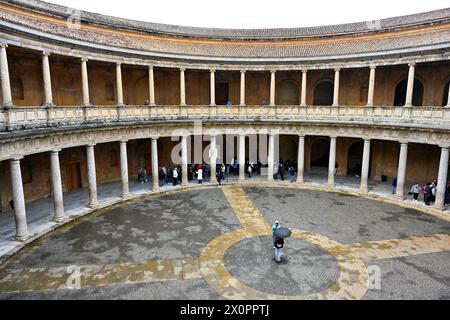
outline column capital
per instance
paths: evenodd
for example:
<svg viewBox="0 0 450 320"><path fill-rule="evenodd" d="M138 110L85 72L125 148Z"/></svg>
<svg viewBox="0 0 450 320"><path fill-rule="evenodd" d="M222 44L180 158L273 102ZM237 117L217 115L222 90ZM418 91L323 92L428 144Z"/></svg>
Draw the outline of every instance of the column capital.
<svg viewBox="0 0 450 320"><path fill-rule="evenodd" d="M123 62L116 62L116 66L119 67L121 67L122 63Z"/></svg>
<svg viewBox="0 0 450 320"><path fill-rule="evenodd" d="M414 67L416 64L416 62L409 62L408 65L410 67Z"/></svg>
<svg viewBox="0 0 450 320"><path fill-rule="evenodd" d="M91 144L87 144L86 147L89 148L94 148L96 145L96 143L89 143Z"/></svg>
<svg viewBox="0 0 450 320"><path fill-rule="evenodd" d="M301 72L303 73L307 73L308 71L308 69L306 68L301 68Z"/></svg>
<svg viewBox="0 0 450 320"><path fill-rule="evenodd" d="M337 139L337 136L330 136L331 139Z"/></svg>
<svg viewBox="0 0 450 320"><path fill-rule="evenodd" d="M186 68L185 67L181 67L178 69L182 72L185 72L186 70Z"/></svg>
<svg viewBox="0 0 450 320"><path fill-rule="evenodd" d="M339 67L337 67L335 68L334 69L335 72L340 72L341 70L341 68Z"/></svg>
<svg viewBox="0 0 450 320"><path fill-rule="evenodd" d="M62 149L55 149L51 150L51 153L53 154L61 152Z"/></svg>
<svg viewBox="0 0 450 320"><path fill-rule="evenodd" d="M42 53L43 56L47 56L47 57L51 55L51 52L48 50L44 50Z"/></svg>
<svg viewBox="0 0 450 320"><path fill-rule="evenodd" d="M448 149L446 150L450 149L450 145L443 144L445 145L440 145L438 146L442 149Z"/></svg>
<svg viewBox="0 0 450 320"><path fill-rule="evenodd" d="M149 65L147 66L149 70L153 70L154 68L154 66L153 65Z"/></svg>
<svg viewBox="0 0 450 320"><path fill-rule="evenodd" d="M80 60L83 62L87 62L90 60L88 58L82 57Z"/></svg>
<svg viewBox="0 0 450 320"><path fill-rule="evenodd" d="M270 70L271 75L272 74L276 74L277 70Z"/></svg>
<svg viewBox="0 0 450 320"><path fill-rule="evenodd" d="M371 69L376 69L377 67L378 66L374 64L370 64L369 67Z"/></svg>
<svg viewBox="0 0 450 320"><path fill-rule="evenodd" d="M125 144L129 141L127 140L120 140L121 145L122 144Z"/></svg>
<svg viewBox="0 0 450 320"><path fill-rule="evenodd" d="M299 138L304 138L307 136L304 134L299 134L299 136L298 134Z"/></svg>
<svg viewBox="0 0 450 320"><path fill-rule="evenodd" d="M363 138L365 144L366 143L370 143L372 139L373 138Z"/></svg>
<svg viewBox="0 0 450 320"><path fill-rule="evenodd" d="M22 155L17 155L10 159L10 162L15 162L13 163L17 162L21 162L19 161L21 160L25 157Z"/></svg>
<svg viewBox="0 0 450 320"><path fill-rule="evenodd" d="M244 74L248 71L246 70L240 70L241 75L242 74Z"/></svg>
<svg viewBox="0 0 450 320"><path fill-rule="evenodd" d="M159 138L159 136L151 136L152 141L157 141Z"/></svg>
<svg viewBox="0 0 450 320"><path fill-rule="evenodd" d="M408 145L409 141L401 140L400 139L399 144L404 145Z"/></svg>
<svg viewBox="0 0 450 320"><path fill-rule="evenodd" d="M209 71L211 72L209 73L215 73L216 71L216 69L215 68L211 68Z"/></svg>
<svg viewBox="0 0 450 320"><path fill-rule="evenodd" d="M8 44L3 42L0 42L0 48L7 48L8 46Z"/></svg>

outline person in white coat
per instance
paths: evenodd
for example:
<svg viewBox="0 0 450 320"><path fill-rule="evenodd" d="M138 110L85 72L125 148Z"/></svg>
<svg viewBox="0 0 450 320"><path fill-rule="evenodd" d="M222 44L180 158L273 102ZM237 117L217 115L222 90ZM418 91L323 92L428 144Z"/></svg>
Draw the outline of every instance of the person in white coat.
<svg viewBox="0 0 450 320"><path fill-rule="evenodd" d="M197 175L198 183L201 184L202 184L203 178L203 170L200 168L199 168L196 173Z"/></svg>

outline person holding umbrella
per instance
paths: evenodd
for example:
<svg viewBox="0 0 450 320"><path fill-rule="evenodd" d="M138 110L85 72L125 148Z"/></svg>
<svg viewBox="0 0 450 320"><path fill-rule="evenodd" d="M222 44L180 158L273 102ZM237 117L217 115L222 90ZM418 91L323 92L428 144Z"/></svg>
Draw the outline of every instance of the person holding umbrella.
<svg viewBox="0 0 450 320"><path fill-rule="evenodd" d="M284 228L280 227L274 231L273 235L275 239L275 244L274 242L275 250L275 259L277 263L281 263L282 261L282 250L284 246L284 239L290 237L292 233L288 228Z"/></svg>
<svg viewBox="0 0 450 320"><path fill-rule="evenodd" d="M281 227L280 226L279 221L275 221L274 226L273 224L272 229L273 240L272 242L274 250L276 248L275 244L276 238L275 240L275 236L274 234L277 229Z"/></svg>

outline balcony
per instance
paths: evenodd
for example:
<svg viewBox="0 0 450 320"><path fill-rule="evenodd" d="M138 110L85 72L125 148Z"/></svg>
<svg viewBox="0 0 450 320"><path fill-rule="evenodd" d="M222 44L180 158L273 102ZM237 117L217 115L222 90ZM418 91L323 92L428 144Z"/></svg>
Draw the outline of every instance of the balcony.
<svg viewBox="0 0 450 320"><path fill-rule="evenodd" d="M29 107L16 107L0 110L0 132L20 131L49 128L73 128L91 125L111 125L161 122L168 121L192 121L196 120L209 121L278 121L293 122L359 124L364 125L384 125L404 127L427 128L450 130L450 108L436 107L386 107L342 106L337 107L323 106L218 106L155 106L130 105L126 106L100 106L84 107L80 106L48 107L35 106Z"/></svg>

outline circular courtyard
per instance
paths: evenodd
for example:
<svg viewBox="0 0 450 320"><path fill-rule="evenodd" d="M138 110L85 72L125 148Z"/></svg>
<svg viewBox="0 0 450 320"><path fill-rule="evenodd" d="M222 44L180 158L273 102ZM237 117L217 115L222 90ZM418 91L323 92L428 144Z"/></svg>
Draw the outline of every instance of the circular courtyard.
<svg viewBox="0 0 450 320"><path fill-rule="evenodd" d="M221 188L211 187L148 196L104 209L64 226L31 244L0 266L0 299L264 299L450 299L450 266L447 262L450 257L450 222L416 211L391 204L345 194L286 187L237 185L228 185ZM283 251L284 263L276 264L272 247L271 226L276 219L293 231L292 237L287 239Z"/></svg>

